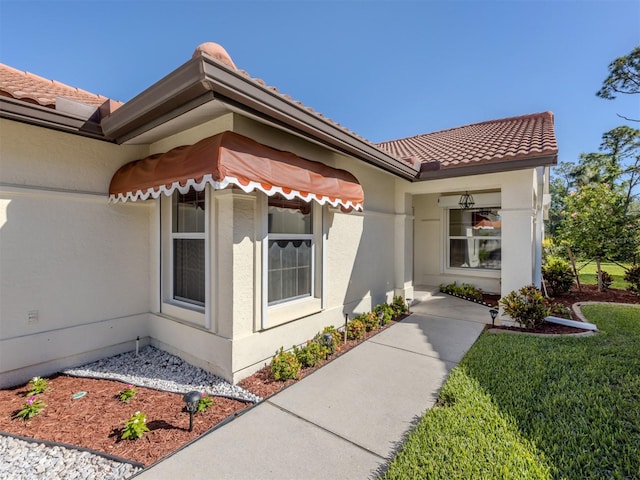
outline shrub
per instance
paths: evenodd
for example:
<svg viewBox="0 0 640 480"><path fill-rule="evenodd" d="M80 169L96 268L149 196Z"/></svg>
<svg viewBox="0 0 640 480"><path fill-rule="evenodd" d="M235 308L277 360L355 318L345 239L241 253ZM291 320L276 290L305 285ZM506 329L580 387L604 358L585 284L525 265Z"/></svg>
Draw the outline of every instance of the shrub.
<svg viewBox="0 0 640 480"><path fill-rule="evenodd" d="M301 348L294 346L293 352L302 367L306 367L306 368L315 366L319 360L326 358L328 351L327 347L314 340L315 341L308 341L306 345Z"/></svg>
<svg viewBox="0 0 640 480"><path fill-rule="evenodd" d="M612 276L607 272L603 270L601 271L602 279L602 283L603 287L605 290L609 289L614 280ZM595 280L596 278L596 285L598 281L598 276L596 272Z"/></svg>
<svg viewBox="0 0 640 480"><path fill-rule="evenodd" d="M393 319L394 315L394 310L392 306L387 303L382 304L378 305L374 308L374 313L379 316L382 311L382 325L386 325Z"/></svg>
<svg viewBox="0 0 640 480"><path fill-rule="evenodd" d="M624 280L630 284L627 289L635 293L640 294L640 264L633 264L629 269L624 276Z"/></svg>
<svg viewBox="0 0 640 480"><path fill-rule="evenodd" d="M532 285L523 287L519 290L510 292L508 295L500 299L500 304L504 309L505 313L522 326L529 329L539 326L551 312L550 303L543 295L539 289Z"/></svg>
<svg viewBox="0 0 640 480"><path fill-rule="evenodd" d="M478 288L471 284L463 283L459 287L455 281L453 284L449 284L447 285L441 284L439 288L441 292L466 298L474 300L480 302L483 300L483 294L482 290Z"/></svg>
<svg viewBox="0 0 640 480"><path fill-rule="evenodd" d="M361 320L355 318L347 323L347 340L354 340L363 338L366 328L364 324Z"/></svg>
<svg viewBox="0 0 640 480"><path fill-rule="evenodd" d="M549 256L542 268L542 272L546 283L553 295L559 295L569 292L574 282L574 275L568 262L560 257L554 256Z"/></svg>
<svg viewBox="0 0 640 480"><path fill-rule="evenodd" d="M275 380L280 380L297 379L301 366L301 365L295 354L290 352L284 352L282 347L275 355L272 360L270 369Z"/></svg>
<svg viewBox="0 0 640 480"><path fill-rule="evenodd" d="M404 299L402 296L395 296L393 299L392 306L394 313L394 317L397 317L403 314L407 313L408 309Z"/></svg>
<svg viewBox="0 0 640 480"><path fill-rule="evenodd" d="M371 331L376 330L380 327L380 321L375 313L371 312L367 312L369 313L364 313L355 318L359 319L363 323L367 332Z"/></svg>
<svg viewBox="0 0 640 480"><path fill-rule="evenodd" d="M122 430L121 439L124 440L128 439L135 440L142 437L146 432L150 431L146 424L146 414L139 412L135 412L125 424Z"/></svg>
<svg viewBox="0 0 640 480"><path fill-rule="evenodd" d="M342 343L343 337L342 333L337 330L334 326L328 326L323 329L323 331L319 334L315 336L323 335L327 333L331 334L333 338L333 342L331 347L331 353L333 353L336 349Z"/></svg>

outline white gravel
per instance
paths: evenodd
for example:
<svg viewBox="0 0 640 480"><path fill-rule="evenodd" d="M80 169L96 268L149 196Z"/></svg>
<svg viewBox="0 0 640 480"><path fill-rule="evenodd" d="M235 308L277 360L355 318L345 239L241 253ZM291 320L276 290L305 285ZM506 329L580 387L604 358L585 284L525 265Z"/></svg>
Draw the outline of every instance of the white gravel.
<svg viewBox="0 0 640 480"><path fill-rule="evenodd" d="M205 391L211 395L218 395L250 402L259 402L261 398L212 374L190 364L176 356L150 346L145 346L139 350L138 356L133 351L97 361L80 367L65 370L61 373L74 376L117 380L137 386L178 393L185 393L192 390ZM0 479L5 480L96 479L105 480L126 479L141 470L135 466L84 451L58 446L26 441L9 436L0 435Z"/></svg>
<svg viewBox="0 0 640 480"><path fill-rule="evenodd" d="M139 350L138 356L132 351L97 361L80 367L63 370L64 374L75 376L117 380L137 386L177 393L185 393L192 390L205 391L210 394L234 398L255 403L259 402L261 398L237 386L231 384L216 375L194 366L175 356L151 346L145 346Z"/></svg>

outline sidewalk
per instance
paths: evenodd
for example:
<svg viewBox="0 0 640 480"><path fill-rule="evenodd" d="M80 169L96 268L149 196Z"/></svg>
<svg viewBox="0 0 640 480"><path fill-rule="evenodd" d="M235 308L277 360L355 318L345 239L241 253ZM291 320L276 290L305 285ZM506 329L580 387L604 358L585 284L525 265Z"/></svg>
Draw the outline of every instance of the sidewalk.
<svg viewBox="0 0 640 480"><path fill-rule="evenodd" d="M441 386L450 371L461 359L477 338L490 318L488 308L442 294L427 295L411 308L412 315L368 340L292 386L264 401L229 423L205 436L136 476L136 480L213 479L373 479L402 443L404 435L435 401Z"/></svg>

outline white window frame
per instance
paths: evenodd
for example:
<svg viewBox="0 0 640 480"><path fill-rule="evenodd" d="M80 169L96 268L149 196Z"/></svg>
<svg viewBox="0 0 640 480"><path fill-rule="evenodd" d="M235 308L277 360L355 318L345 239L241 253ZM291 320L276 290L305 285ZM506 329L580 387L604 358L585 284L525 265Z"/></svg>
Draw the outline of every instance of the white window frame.
<svg viewBox="0 0 640 480"><path fill-rule="evenodd" d="M173 210L172 205L173 195L179 195L177 191L170 197L162 195L160 203L161 230L161 313L191 323L210 329L211 325L210 315L211 307L211 281L210 248L211 243L210 234L211 216L213 211L211 189L207 185L205 189L205 203L204 232L181 233L172 231ZM174 298L174 252L173 239L204 239L205 285L205 299L204 306Z"/></svg>
<svg viewBox="0 0 640 480"><path fill-rule="evenodd" d="M324 220L324 208L315 201L310 202L312 210L312 232L308 234L268 234L268 199L267 195L261 195L262 199L261 206L263 222L262 237L261 261L262 277L261 287L262 293L262 315L261 328L265 329L273 327L322 311L324 303L324 254L326 239ZM268 250L269 240L292 239L311 240L312 249L311 256L311 294L275 302L270 304L268 300L268 261Z"/></svg>
<svg viewBox="0 0 640 480"><path fill-rule="evenodd" d="M471 267L450 267L450 240L458 238L461 239L468 239L469 237L449 235L450 227L450 214L451 210L460 210L458 203L460 195L449 195L440 197L438 202L442 210L442 216L441 221L442 227L442 241L443 247L441 261L441 268L443 273L452 275L501 279L502 265L500 269L487 269ZM501 210L500 193L487 193L473 194L476 203L471 210L484 209L498 210L499 215ZM489 236L475 237L479 240L492 239L498 239L503 245L503 237L501 233L500 237Z"/></svg>

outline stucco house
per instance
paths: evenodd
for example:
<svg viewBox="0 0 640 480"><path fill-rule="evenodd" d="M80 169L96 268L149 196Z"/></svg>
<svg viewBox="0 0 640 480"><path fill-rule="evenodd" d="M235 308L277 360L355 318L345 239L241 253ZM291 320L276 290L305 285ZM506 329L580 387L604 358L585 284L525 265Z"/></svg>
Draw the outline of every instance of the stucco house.
<svg viewBox="0 0 640 480"><path fill-rule="evenodd" d="M124 104L2 65L0 74L0 388L134 348L136 337L235 382L261 368L279 347L302 343L326 326L343 324L345 314L366 311L398 294L414 299L414 290L443 283L469 282L487 291L504 294L523 285L540 282L541 247L550 166L558 162L553 115L547 112L491 121L403 139L374 144L238 69L223 48L209 42L198 47L190 60Z"/></svg>

